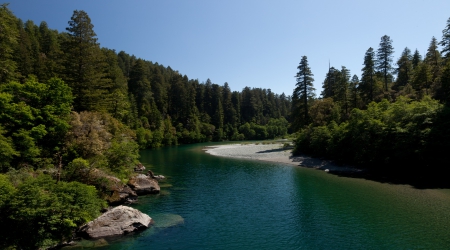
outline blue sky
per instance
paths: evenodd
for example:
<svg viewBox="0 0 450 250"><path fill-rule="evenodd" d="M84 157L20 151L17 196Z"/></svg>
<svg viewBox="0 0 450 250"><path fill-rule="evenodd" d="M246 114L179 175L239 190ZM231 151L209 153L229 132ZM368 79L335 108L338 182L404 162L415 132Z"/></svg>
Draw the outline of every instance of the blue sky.
<svg viewBox="0 0 450 250"><path fill-rule="evenodd" d="M321 92L322 83L328 70L328 63L337 68L345 66L354 74L360 76L364 55L369 46L377 50L382 36L387 34L393 41L395 62L404 48L417 49L424 56L433 35L440 41L450 13L450 0L379 0L375 1L355 0L276 0L271 1L263 0L129 0L125 1L113 0L11 0L9 7L15 15L23 20L32 20L37 24L45 20L50 28L65 31L74 10L85 10L90 17L101 46L129 53L141 58L168 66L193 79L203 82L210 78L213 83L222 84L228 82L231 89L241 91L245 86L271 89L274 93L291 95L296 83L295 76L301 57L306 55L315 79L314 83L317 95Z"/></svg>

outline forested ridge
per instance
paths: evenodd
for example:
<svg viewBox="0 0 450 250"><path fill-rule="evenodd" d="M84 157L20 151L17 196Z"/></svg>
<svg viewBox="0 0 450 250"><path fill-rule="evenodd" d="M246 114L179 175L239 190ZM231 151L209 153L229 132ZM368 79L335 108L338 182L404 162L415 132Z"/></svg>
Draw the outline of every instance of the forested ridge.
<svg viewBox="0 0 450 250"><path fill-rule="evenodd" d="M44 20L38 26L30 20L23 22L10 11L7 4L1 4L0 10L0 224L10 226L1 228L0 248L36 249L48 247L69 240L74 230L84 223L94 219L107 204L117 204L119 197L117 189L126 184L139 160L139 149L200 142L229 140L266 139L285 136L288 132L291 98L284 94L278 95L267 89L245 87L242 91L232 91L227 82L220 86L208 79L204 82L192 79L171 68L128 54L123 51L118 52L100 46L90 19L86 12L77 9L69 19L65 33L51 29Z"/></svg>
<svg viewBox="0 0 450 250"><path fill-rule="evenodd" d="M444 174L450 163L449 151L450 143L450 19L448 19L440 41L432 37L425 56L420 55L417 49L413 52L407 47L403 49L400 57L395 62L393 56L394 51L393 40L387 35L382 36L377 51L370 47L362 57L361 80L356 74L351 76L350 70L344 66L340 68L330 67L323 83L321 98L315 99L313 85L314 78L308 64L307 57L303 56L298 68L296 87L292 96L293 126L298 133L294 153L298 154L305 153L312 156L335 160L339 163L348 164L387 176L421 182L433 183L437 186L447 182Z"/></svg>

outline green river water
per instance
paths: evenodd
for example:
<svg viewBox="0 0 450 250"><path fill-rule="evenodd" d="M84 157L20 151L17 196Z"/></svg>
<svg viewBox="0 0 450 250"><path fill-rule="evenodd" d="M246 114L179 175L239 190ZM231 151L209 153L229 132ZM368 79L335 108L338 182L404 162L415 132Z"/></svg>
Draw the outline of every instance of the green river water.
<svg viewBox="0 0 450 250"><path fill-rule="evenodd" d="M161 194L139 197L139 203L132 206L153 217L154 225L148 230L116 239L106 239L108 245L97 249L278 249L450 249L450 189L417 189L407 185L395 185L354 178L341 177L317 170L274 163L226 158L208 155L202 151L202 147L214 144L198 144L166 148L141 152L141 162L157 174L165 175L168 179L161 183Z"/></svg>

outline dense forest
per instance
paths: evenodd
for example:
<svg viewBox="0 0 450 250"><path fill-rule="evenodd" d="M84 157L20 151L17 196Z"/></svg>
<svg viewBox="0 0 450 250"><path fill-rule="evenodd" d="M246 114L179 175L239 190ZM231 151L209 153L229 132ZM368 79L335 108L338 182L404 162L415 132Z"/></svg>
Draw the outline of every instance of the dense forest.
<svg viewBox="0 0 450 250"><path fill-rule="evenodd" d="M186 76L171 68L130 55L123 51L117 52L99 45L91 20L86 12L75 10L64 33L53 30L44 21L37 25L30 21L23 22L10 11L7 4L1 4L0 9L0 224L11 226L1 228L0 248L34 249L51 246L70 239L74 230L99 214L102 208L117 201L117 192L111 187L126 184L139 160L139 149L209 141L266 139L284 136L288 134L291 104L290 96L274 94L270 89L251 88L247 87L240 91L232 91L227 82L220 86L207 79L204 83Z"/></svg>
<svg viewBox="0 0 450 250"><path fill-rule="evenodd" d="M450 147L450 18L447 23L440 41L433 37L424 57L406 47L397 61L393 61L393 42L389 36L382 36L378 51L370 48L364 54L360 79L344 66L339 69L331 66L325 77L320 98L315 97L314 80L306 55L301 58L292 95L276 94L269 89L252 88L246 87L240 91L232 91L227 82L220 86L207 79L204 83L186 76L171 68L129 54L101 47L88 14L83 11L74 11L65 32L54 31L44 21L37 25L30 21L23 22L10 11L7 4L1 4L0 12L0 224L10 226L0 228L0 248L36 249L52 246L70 239L74 230L84 223L96 217L104 207L115 202L117 198L110 185L126 184L138 162L140 149L210 141L270 139L296 133L294 153L303 153L371 169L417 173L441 173L450 162L447 152Z"/></svg>
<svg viewBox="0 0 450 250"><path fill-rule="evenodd" d="M383 36L376 51L370 47L363 57L361 80L357 75L351 76L350 70L343 66L339 69L331 66L325 78L320 99L314 98L313 75L305 55L298 66L296 87L292 96L293 126L298 133L294 153L303 153L329 159L397 177L411 177L415 181L446 182L444 172L450 161L448 154L450 146L450 20L449 18L440 42L433 36L423 58L416 49L414 53L408 48L404 48L400 57L394 62L393 55L394 51L392 39L388 35Z"/></svg>

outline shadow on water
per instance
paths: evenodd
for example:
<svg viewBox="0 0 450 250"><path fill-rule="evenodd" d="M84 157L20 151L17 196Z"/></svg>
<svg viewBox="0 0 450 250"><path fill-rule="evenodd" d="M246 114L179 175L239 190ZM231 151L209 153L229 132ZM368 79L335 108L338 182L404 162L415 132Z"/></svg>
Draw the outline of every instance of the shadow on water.
<svg viewBox="0 0 450 250"><path fill-rule="evenodd" d="M328 169L328 173L342 177L357 178L369 180L381 183L395 184L400 185L409 185L418 189L450 189L450 184L447 174L441 171L433 170L428 170L421 166L415 166L411 165L406 168L402 166L402 171L398 170L393 170L388 167L379 167L378 169L370 168L358 168L353 166L341 164L328 160L301 155L291 156L290 159L294 162L298 162L300 166L315 166L309 168L315 168L320 170L324 170Z"/></svg>
<svg viewBox="0 0 450 250"><path fill-rule="evenodd" d="M428 174L418 172L402 173L390 173L389 170L385 171L368 170L364 170L359 172L330 172L333 174L344 177L357 178L362 178L368 180L384 183L402 185L410 185L415 188L420 189L449 189L450 185L449 180L445 178L447 175L443 173L439 173L435 172Z"/></svg>

